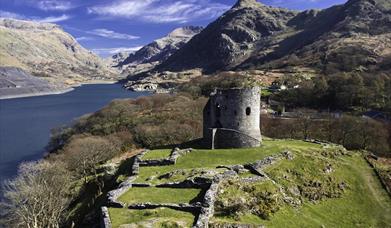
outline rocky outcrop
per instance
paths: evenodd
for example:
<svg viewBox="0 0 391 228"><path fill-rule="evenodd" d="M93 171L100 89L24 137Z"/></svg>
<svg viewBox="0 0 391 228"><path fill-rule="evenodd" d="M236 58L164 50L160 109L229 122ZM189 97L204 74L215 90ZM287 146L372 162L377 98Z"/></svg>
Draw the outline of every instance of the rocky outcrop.
<svg viewBox="0 0 391 228"><path fill-rule="evenodd" d="M105 59L109 66L112 67L116 67L121 63L127 58L128 58L131 53L127 52L119 52L121 53L114 54L114 55L109 57Z"/></svg>
<svg viewBox="0 0 391 228"><path fill-rule="evenodd" d="M297 12L276 8L266 6L253 0L241 0L231 9L215 21L209 25L199 34L192 39L181 49L161 64L157 69L162 70L180 71L187 69L201 68L205 71L210 72L229 69L236 66L245 60L262 44L266 45L268 40L275 35L287 29L287 22L297 15Z"/></svg>
<svg viewBox="0 0 391 228"><path fill-rule="evenodd" d="M322 10L310 10L299 12L266 6L254 0L240 0L227 12L208 26L199 34L195 36L182 48L157 67L155 70L162 71L181 71L190 69L199 68L207 73L225 70L274 69L283 69L289 67L293 69L310 69L321 73L335 71L351 72L358 69L369 72L385 72L390 73L389 62L391 32L391 6L387 0L350 0L346 4L335 6Z"/></svg>
<svg viewBox="0 0 391 228"><path fill-rule="evenodd" d="M107 67L105 63L97 56L84 48L70 35L62 30L60 26L54 24L10 19L0 18L0 67L12 67L20 69L24 71L29 75L22 84L29 84L29 81L34 81L31 76L38 78L42 81L45 81L55 88L68 88L79 85L84 82L103 81L114 81L118 80L117 73Z"/></svg>

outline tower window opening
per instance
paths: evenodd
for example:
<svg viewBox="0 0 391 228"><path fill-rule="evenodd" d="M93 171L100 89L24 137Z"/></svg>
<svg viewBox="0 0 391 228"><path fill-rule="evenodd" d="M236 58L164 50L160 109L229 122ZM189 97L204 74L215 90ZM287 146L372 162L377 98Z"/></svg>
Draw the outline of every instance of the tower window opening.
<svg viewBox="0 0 391 228"><path fill-rule="evenodd" d="M217 103L216 106L215 110L215 114L217 118L221 117L221 109L222 109L221 105Z"/></svg>
<svg viewBox="0 0 391 228"><path fill-rule="evenodd" d="M246 114L248 117L251 113L251 109L252 108L248 107L246 109Z"/></svg>

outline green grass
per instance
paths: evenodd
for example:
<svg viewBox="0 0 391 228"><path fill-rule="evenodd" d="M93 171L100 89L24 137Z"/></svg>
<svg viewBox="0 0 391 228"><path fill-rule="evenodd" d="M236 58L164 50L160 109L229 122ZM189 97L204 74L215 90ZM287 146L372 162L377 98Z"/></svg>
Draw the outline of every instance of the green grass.
<svg viewBox="0 0 391 228"><path fill-rule="evenodd" d="M179 211L166 208L155 209L151 210L133 210L125 209L109 208L110 219L111 219L113 228L117 228L122 225L129 224L135 224L135 227L163 227L166 225L165 227L191 227L194 222L195 218L193 214L186 212ZM167 224L174 224L178 226L167 226Z"/></svg>
<svg viewBox="0 0 391 228"><path fill-rule="evenodd" d="M149 187L147 188L136 187L131 189L119 197L119 201L123 202L129 205L132 204L149 202L152 203L189 203L197 198L201 191L201 189L186 189L164 188Z"/></svg>
<svg viewBox="0 0 391 228"><path fill-rule="evenodd" d="M286 188L301 184L302 179L292 176L289 170L293 170L305 179L306 178L322 181L326 179L320 174L326 164L332 164L335 172L325 175L331 177L338 183L343 180L349 186L339 198L328 198L312 203L303 197L304 203L301 207L295 208L287 204L269 218L269 220L263 220L256 215L246 214L235 220L234 218L221 216L214 217L213 221L219 223L238 223L260 225L264 225L267 227L320 227L323 225L326 227L391 227L391 199L381 185L376 175L359 153L339 156L332 158L320 156L318 150L305 150L295 151L295 158L293 161L283 160L265 170L268 175ZM238 194L234 190L233 193Z"/></svg>
<svg viewBox="0 0 391 228"><path fill-rule="evenodd" d="M266 227L279 227L290 224L290 227L303 227L324 225L327 227L391 227L391 200L383 188L374 172L362 157L357 154L352 157L344 158L344 163L340 169L336 171L338 175L347 180L350 188L340 199L330 199L317 204L306 203L303 208L297 211L291 208L286 208L278 213L269 221L265 222Z"/></svg>
<svg viewBox="0 0 391 228"><path fill-rule="evenodd" d="M168 158L171 153L171 150L167 149L163 149L165 150L152 150L147 152L142 158L142 160L156 160Z"/></svg>
<svg viewBox="0 0 391 228"><path fill-rule="evenodd" d="M278 204L268 204L265 208L261 200L255 204L259 212L271 209L274 213L269 214L266 220L257 215L249 213L239 214L235 216L226 216L223 211L211 219L212 223L232 223L262 225L269 227L337 227L391 227L391 199L383 188L374 172L358 152L343 152L337 147L324 148L320 145L294 140L268 140L264 141L263 146L259 148L223 150L196 150L179 158L176 165L156 167L140 167L140 177L135 182L163 183L169 181L178 181L198 175L203 176L207 170L224 171L224 169L215 169L219 165L232 165L249 163L286 150L292 151L294 157L293 161L284 159L263 170L279 185L274 184L270 181L235 186L235 181L220 194L223 200L230 199L234 201L257 196L263 192L270 192L276 196L280 194L278 190L280 185L284 188L287 195L303 202L301 206L294 207L283 202L279 195ZM168 221L180 221L182 217L186 220L179 225L189 228L194 220L194 216L185 212L151 210L135 211L123 209L110 209L114 228L122 224L136 223L140 227L175 227L175 224L167 224ZM200 189L179 189L153 188L133 188L118 199L128 204L145 202L160 203L188 203L194 200L200 193ZM309 201L312 193L326 195L315 202ZM177 170L170 178L160 180L156 177ZM301 188L301 195L296 195L288 190L295 187ZM321 183L321 187L308 187L308 182L317 181ZM332 173L324 173L325 167L331 164L332 168ZM337 188L338 184L344 182L348 187L343 190ZM253 176L249 173L244 173L240 177ZM164 154L162 150L153 155ZM310 196L302 194L307 191ZM228 200L224 204L230 205Z"/></svg>
<svg viewBox="0 0 391 228"><path fill-rule="evenodd" d="M199 177L212 178L216 175L224 172L227 169L204 169L201 168L197 169L179 169L172 172L171 171L169 178L164 175L164 179L162 176L160 179L156 177L152 180L150 180L150 182L155 183L176 182L181 182L187 179L192 178Z"/></svg>
<svg viewBox="0 0 391 228"><path fill-rule="evenodd" d="M189 169L214 168L220 165L233 165L249 163L257 160L261 160L268 156L279 153L286 149L309 149L307 148L317 149L322 148L318 145L301 141L291 140L292 141L280 140L265 140L262 147L257 148L235 149L207 150L195 150L192 152L180 157L175 165L169 166L145 167L141 167L139 175L135 182L138 183L142 183L149 182L154 184L161 183L161 181L155 179L152 181L148 181L151 177L155 177L180 169Z"/></svg>

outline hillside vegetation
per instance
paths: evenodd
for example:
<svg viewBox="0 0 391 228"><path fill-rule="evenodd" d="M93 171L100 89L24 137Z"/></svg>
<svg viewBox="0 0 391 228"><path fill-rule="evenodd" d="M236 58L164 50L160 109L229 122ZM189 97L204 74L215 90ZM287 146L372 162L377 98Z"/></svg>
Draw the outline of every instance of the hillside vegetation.
<svg viewBox="0 0 391 228"><path fill-rule="evenodd" d="M41 227L75 224L84 227L94 226L99 221L100 207L107 202L107 193L115 188L129 177L134 160L134 156L140 152L139 148L159 149L146 154L145 158L150 160L165 158L174 146L189 147L197 145L197 140L202 136L202 111L207 99L200 95L210 90L217 81L201 82L182 88L188 93L179 93L175 95L156 95L134 99L115 100L98 112L82 117L73 124L53 131L53 137L48 149L52 152L46 159L21 166L18 176L5 186L5 194L6 204L2 205L2 211L7 213L5 223L11 226L16 223L31 224L38 215ZM373 170L366 166L359 152L347 152L333 154L334 149L323 148L327 153L322 153L322 146L300 141L283 140L281 141L265 141L263 147L259 148L236 150L208 150L198 149L179 158L175 165L148 167L142 167L135 181L141 183L147 183L153 186L171 181L178 182L197 177L211 178L222 173L226 169L217 167L221 165L242 165L289 150L295 155L292 161L281 160L282 170L277 169L280 163L274 163L276 170L263 170L281 186L292 187L281 176L287 176L300 190L300 195L293 195L294 202L301 200L300 212L319 205L353 195L349 200L364 199L369 205L361 204L354 208L362 218L367 218L362 207L371 207L388 221L380 209L380 205L372 202L371 194L380 197L382 201L388 202L379 189L378 180L373 177ZM338 127L329 131L327 125L310 127L306 121L290 126L295 132L280 124L264 124L262 131L264 136L270 135L274 137L303 139L316 138L331 132L333 136L332 141L348 145L370 139L371 145L383 145L385 135L379 135L382 125L369 122L378 131L369 131L365 132L354 130L363 119L359 117L350 117L349 121L345 119L338 120L343 128ZM234 201L222 201L216 207L226 205L234 211L228 215L222 206L221 211L217 210L213 223L238 222L256 224L268 223L267 217L277 216L281 213L291 213L292 218L299 215L291 204L272 201L262 209L250 213L246 208L253 207L250 203L244 208L236 208ZM205 192L198 189L192 189L184 192L168 189L136 189L123 197L123 201L130 203L135 202L139 203L148 198L157 202L197 203ZM178 220L181 225L192 223L196 215L168 210L159 209L142 212L131 210L110 208L113 219L118 218L120 222L113 221L113 224L140 222L148 218L163 217L159 222L165 223L182 216L184 220ZM360 173L342 174L353 168L361 163L369 176L374 193L359 188L357 177ZM35 204L34 197L38 198L41 206L47 208L47 213L41 213ZM376 226L381 217L366 220L366 224ZM275 186L266 181L266 186L262 183L260 189L267 188L274 192ZM331 165L330 180L322 170L329 164ZM241 82L227 80L221 85L231 86ZM240 178L253 177L254 173L246 172L239 175ZM287 172L288 166L303 173ZM362 143L357 143L355 149L364 149ZM21 203L26 204L27 210L20 210ZM328 224L327 219L322 219L319 223ZM338 187L343 181L343 191ZM348 223L353 224L354 216ZM239 184L234 181L228 185ZM128 214L135 216L129 219ZM306 186L307 182L314 185ZM19 214L27 215L22 218ZM153 197L149 195L159 193ZM316 216L309 214L305 216Z"/></svg>
<svg viewBox="0 0 391 228"><path fill-rule="evenodd" d="M290 151L292 157L278 161L258 170L266 176L256 180L257 175L245 169L240 171L237 176L225 180L220 183L215 204L215 213L210 222L210 227L222 227L240 224L249 226L264 225L268 227L312 227L316 226L335 227L385 227L391 223L391 199L387 193L382 187L378 178L359 152L347 151L341 147L329 144L319 145L300 141L284 140L270 140L266 139L261 148L245 149L217 150L195 150L179 158L175 165L167 166L141 167L139 177L133 182L139 184L151 184L151 187L134 187L117 199L129 206L138 203L192 203L202 202L194 190L185 188L175 189L152 187L160 184L176 181L193 180L197 178L212 178L219 173L224 173L230 165L241 165L264 159L269 156L279 155L283 151ZM161 212L168 209L146 210L138 210L134 220L134 210L109 208L109 212L114 227L130 224L146 227L151 223L155 227L174 218L171 222L174 227L190 227L183 222L187 220L191 214L181 217L184 212L180 211ZM128 197L135 197L136 201L131 201ZM150 151L154 153L161 151Z"/></svg>

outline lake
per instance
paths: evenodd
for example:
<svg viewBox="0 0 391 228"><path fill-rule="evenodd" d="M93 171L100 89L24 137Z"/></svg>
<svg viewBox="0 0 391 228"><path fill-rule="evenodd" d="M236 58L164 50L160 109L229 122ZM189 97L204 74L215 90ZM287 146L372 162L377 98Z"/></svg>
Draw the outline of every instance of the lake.
<svg viewBox="0 0 391 228"><path fill-rule="evenodd" d="M116 98L135 98L141 96L148 95L148 93L131 92L123 89L120 84L95 84L91 85L83 85L70 92L64 94L12 99L0 100L0 183L16 174L18 165L24 161L36 160L41 158L45 152L44 148L48 144L50 135L50 130L70 123L77 118L85 114L94 112L100 109Z"/></svg>

